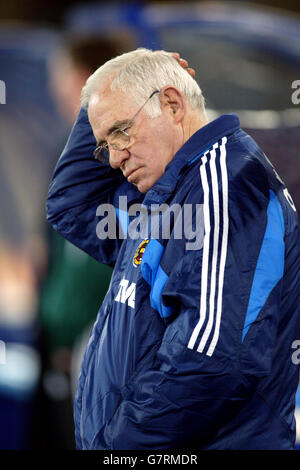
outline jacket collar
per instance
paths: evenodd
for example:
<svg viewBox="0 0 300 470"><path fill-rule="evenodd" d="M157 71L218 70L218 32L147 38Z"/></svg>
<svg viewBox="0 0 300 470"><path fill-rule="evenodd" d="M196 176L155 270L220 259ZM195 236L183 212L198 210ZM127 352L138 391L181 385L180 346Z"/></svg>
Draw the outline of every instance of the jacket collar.
<svg viewBox="0 0 300 470"><path fill-rule="evenodd" d="M174 190L180 177L184 168L199 158L219 140L225 136L231 134L240 128L240 122L238 116L234 114L225 114L201 128L195 133L190 138L179 150L171 161L167 166L165 172L147 193L142 204L148 206L154 203L162 204Z"/></svg>

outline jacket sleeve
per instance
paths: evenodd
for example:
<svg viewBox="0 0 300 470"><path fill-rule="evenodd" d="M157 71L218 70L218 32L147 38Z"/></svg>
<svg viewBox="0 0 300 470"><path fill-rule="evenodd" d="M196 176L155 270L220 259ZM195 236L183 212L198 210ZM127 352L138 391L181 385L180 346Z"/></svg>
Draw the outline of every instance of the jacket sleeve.
<svg viewBox="0 0 300 470"><path fill-rule="evenodd" d="M279 311L283 256L283 230L279 204L275 196L268 197L268 192L260 193L250 181L239 187L229 188L226 214L224 203L220 205L219 217L214 219L216 208L210 195L206 216L211 218L210 231L206 230L202 248L195 252L180 252L180 243L175 246L177 263L169 274L162 255L158 271L161 279L163 270L165 282L161 295L161 302L165 304L164 313L169 305L176 305L173 313L168 319L164 335L151 366L146 370L140 370L129 385L127 393L106 430L113 449L159 449L192 447L205 448L237 415L251 399L261 378L270 375ZM249 170L256 180L260 178L255 164ZM223 196L223 191L219 192L219 201ZM215 231L214 220L219 220ZM152 288L157 289L154 279ZM236 186L242 183L237 181Z"/></svg>
<svg viewBox="0 0 300 470"><path fill-rule="evenodd" d="M100 220L99 209L102 204L109 204L113 211L116 205L117 196L135 191L134 187L127 182L120 171L114 170L109 166L105 165L94 159L93 154L96 143L85 109L81 109L62 154L59 159L55 169L49 189L47 204L47 218L55 230L72 243L88 253L96 259L106 264L114 265L122 240L119 236L116 211L110 214L110 226L107 231L111 230L111 236L106 238L99 237L97 233L97 226ZM107 213L103 210L101 216L107 216Z"/></svg>

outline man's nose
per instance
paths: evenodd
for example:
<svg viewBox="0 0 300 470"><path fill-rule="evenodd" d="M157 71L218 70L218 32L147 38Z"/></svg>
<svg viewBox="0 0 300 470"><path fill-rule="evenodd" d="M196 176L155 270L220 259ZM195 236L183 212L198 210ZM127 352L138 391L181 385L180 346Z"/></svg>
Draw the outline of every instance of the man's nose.
<svg viewBox="0 0 300 470"><path fill-rule="evenodd" d="M110 149L109 154L109 161L110 165L113 169L117 169L121 168L123 164L130 156L130 152L126 149L122 150L118 150Z"/></svg>

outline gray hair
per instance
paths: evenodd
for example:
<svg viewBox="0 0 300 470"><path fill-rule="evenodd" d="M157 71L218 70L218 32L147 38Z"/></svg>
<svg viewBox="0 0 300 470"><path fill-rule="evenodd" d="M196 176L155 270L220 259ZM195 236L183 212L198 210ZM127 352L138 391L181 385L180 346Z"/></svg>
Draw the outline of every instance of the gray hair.
<svg viewBox="0 0 300 470"><path fill-rule="evenodd" d="M143 48L138 49L118 56L110 60L96 70L88 79L82 90L81 103L83 107L87 108L91 97L94 94L107 83L111 80L110 87L111 90L121 89L125 93L130 92L135 98L138 104L142 105L154 90L160 90L167 85L172 85L179 89L185 97L192 110L199 109L205 116L205 101L200 88L197 83L186 70L181 67L171 53L164 51L154 51ZM156 96L145 105L145 110L149 116L153 118L161 114L159 98Z"/></svg>

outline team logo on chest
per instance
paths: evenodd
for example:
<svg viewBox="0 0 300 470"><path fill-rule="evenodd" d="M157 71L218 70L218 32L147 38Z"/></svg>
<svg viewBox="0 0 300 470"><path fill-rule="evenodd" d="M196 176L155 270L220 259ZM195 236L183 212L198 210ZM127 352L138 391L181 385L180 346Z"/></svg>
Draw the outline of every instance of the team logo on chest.
<svg viewBox="0 0 300 470"><path fill-rule="evenodd" d="M149 239L145 239L147 240L143 240L138 247L133 259L133 265L134 267L138 267L141 263L143 255L145 251L146 247L149 242Z"/></svg>

